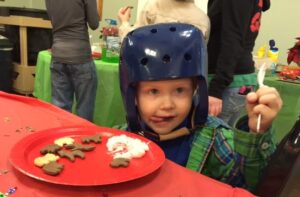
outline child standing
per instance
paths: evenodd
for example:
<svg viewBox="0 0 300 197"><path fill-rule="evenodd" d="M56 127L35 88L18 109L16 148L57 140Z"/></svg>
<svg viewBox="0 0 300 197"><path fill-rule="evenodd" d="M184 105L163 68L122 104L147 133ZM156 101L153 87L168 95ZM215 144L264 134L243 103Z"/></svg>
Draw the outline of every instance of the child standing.
<svg viewBox="0 0 300 197"><path fill-rule="evenodd" d="M208 117L208 97L205 74L206 45L201 31L193 25L176 23L169 23L145 26L131 32L125 37L121 49L120 79L121 91L127 114L127 123L126 130L138 133L155 140L165 152L167 158L181 165L232 185L246 188L253 190L260 177L262 170L266 165L269 157L275 150L275 146L272 135L271 124L281 107L282 103L280 96L274 88L266 87L261 88L256 92L250 93L247 97L247 103L248 117L241 118L235 127L231 129L226 123L215 117ZM259 134L256 130L257 117L260 113L262 117Z"/></svg>
<svg viewBox="0 0 300 197"><path fill-rule="evenodd" d="M199 28L203 33L206 41L208 41L210 30L210 24L208 16L198 7L195 5L194 0L147 0L134 26L132 27L130 26L129 21L131 13L131 9L129 6L120 8L118 16L120 23L119 32L119 36L123 39L129 31L142 26L153 24L170 22L174 22L187 23L192 24Z"/></svg>

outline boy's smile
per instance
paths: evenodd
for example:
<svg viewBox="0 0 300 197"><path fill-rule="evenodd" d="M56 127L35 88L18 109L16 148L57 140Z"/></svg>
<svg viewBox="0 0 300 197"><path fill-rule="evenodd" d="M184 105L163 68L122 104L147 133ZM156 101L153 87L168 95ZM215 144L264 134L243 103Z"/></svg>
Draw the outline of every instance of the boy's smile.
<svg viewBox="0 0 300 197"><path fill-rule="evenodd" d="M193 92L194 90L192 80L193 79L186 78L182 79L178 79L159 81L146 81L140 82L138 86L137 97L136 101L140 116L145 123L158 134L166 134L170 132L176 128L180 123L182 123L188 114L191 108Z"/></svg>

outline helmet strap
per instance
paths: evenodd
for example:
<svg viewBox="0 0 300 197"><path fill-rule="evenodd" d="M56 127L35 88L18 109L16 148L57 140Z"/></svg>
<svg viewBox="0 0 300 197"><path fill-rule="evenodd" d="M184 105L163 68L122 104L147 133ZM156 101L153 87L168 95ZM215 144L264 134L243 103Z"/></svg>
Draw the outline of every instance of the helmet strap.
<svg viewBox="0 0 300 197"><path fill-rule="evenodd" d="M178 129L167 134L158 134L154 132L150 132L148 131L144 132L144 131L137 132L137 134L141 135L152 140L157 141L165 141L175 139L179 137L186 136L184 135L189 135L191 133L189 129L185 127L181 127L183 128Z"/></svg>

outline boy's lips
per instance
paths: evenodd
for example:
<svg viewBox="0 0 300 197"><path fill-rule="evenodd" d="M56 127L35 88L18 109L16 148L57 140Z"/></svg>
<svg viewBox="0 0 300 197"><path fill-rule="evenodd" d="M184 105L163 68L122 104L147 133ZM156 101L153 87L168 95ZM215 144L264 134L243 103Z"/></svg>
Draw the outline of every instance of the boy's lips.
<svg viewBox="0 0 300 197"><path fill-rule="evenodd" d="M153 116L150 118L151 122L156 123L170 122L170 121L174 119L175 116Z"/></svg>

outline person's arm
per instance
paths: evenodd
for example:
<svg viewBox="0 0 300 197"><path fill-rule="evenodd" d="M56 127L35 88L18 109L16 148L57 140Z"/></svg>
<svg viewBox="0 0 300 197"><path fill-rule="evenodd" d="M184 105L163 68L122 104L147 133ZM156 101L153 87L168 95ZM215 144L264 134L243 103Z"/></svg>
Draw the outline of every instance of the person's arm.
<svg viewBox="0 0 300 197"><path fill-rule="evenodd" d="M273 121L276 117L280 110L282 106L282 101L278 93L275 88L267 87L262 87L254 93L253 91L247 95L246 102L248 117L242 119L236 124L236 128L241 130L234 131L234 142L235 152L242 157L241 164L246 183L249 188L253 190L261 177L262 171L267 164L268 159L275 150L275 146L276 147L271 126ZM260 122L258 122L258 115L260 114L262 118ZM258 130L257 124L260 124L260 129Z"/></svg>
<svg viewBox="0 0 300 197"><path fill-rule="evenodd" d="M98 28L99 24L99 17L97 9L97 5L96 0L85 0L85 11L87 19L87 22L89 26L92 30L96 30Z"/></svg>
<svg viewBox="0 0 300 197"><path fill-rule="evenodd" d="M253 0L245 0L241 1L231 0L226 0L222 5L222 16L221 39L221 43L220 52L218 58L214 77L210 83L209 88L209 95L220 99L222 98L222 94L225 88L229 86L233 79L235 68L240 65L237 65L237 62L243 50L242 43L244 42L245 36L249 28L249 22L253 14L254 5Z"/></svg>
<svg viewBox="0 0 300 197"><path fill-rule="evenodd" d="M262 176L264 170L267 165L271 155L275 152L276 146L274 136L274 130L271 128L264 133L257 134L240 130L234 130L234 143L235 159L235 165L239 166L239 170L241 173L245 183L245 187L251 191L254 191L258 183ZM228 180L233 179L229 175ZM247 125L247 119L245 123ZM231 176L234 176L233 172Z"/></svg>
<svg viewBox="0 0 300 197"><path fill-rule="evenodd" d="M153 22L147 17L149 9L150 10L157 9L156 6L156 1L154 0L149 0L145 3L144 7L139 14L139 16L136 20L135 24L132 26L130 25L129 20L131 16L131 9L126 9L127 7L120 8L118 15L119 20L120 22L119 31L119 35L121 39L121 40L131 31L139 27L144 26L149 24L153 24Z"/></svg>
<svg viewBox="0 0 300 197"><path fill-rule="evenodd" d="M215 117L209 117L205 127L199 132L195 134L192 148L187 165L189 169L200 172L208 176L236 187L241 187L246 188L252 191L254 190L262 174L263 170L266 166L269 158L276 148L273 136L273 130L270 129L264 133L255 134L255 133L249 132L248 123L248 118L244 117L239 121L234 129L230 129L222 120ZM213 129L213 132L208 131Z"/></svg>
<svg viewBox="0 0 300 197"><path fill-rule="evenodd" d="M118 15L118 19L120 24L118 28L118 33L121 40L122 41L127 34L135 28L130 25L129 21L131 17L131 10L130 6L126 6L119 9Z"/></svg>

